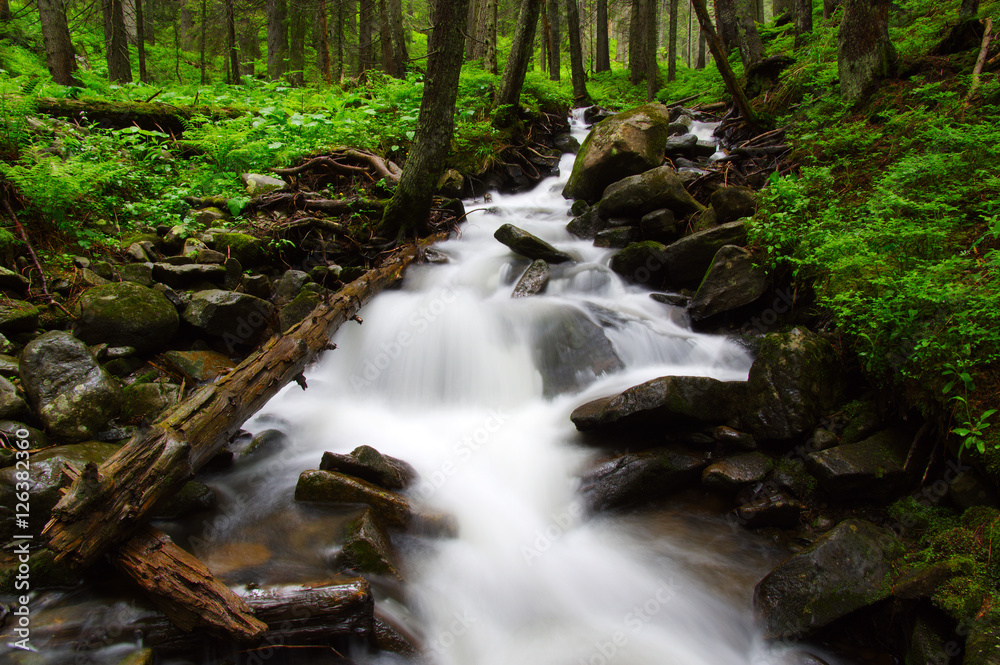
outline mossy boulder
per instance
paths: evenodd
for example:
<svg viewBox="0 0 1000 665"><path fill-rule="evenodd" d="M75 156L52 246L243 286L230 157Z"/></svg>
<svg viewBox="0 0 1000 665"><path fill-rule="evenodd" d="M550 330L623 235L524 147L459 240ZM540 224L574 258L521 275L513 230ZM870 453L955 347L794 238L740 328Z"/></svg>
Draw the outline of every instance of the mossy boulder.
<svg viewBox="0 0 1000 665"><path fill-rule="evenodd" d="M753 190L747 187L734 186L730 187L722 187L712 193L710 200L711 208L715 211L716 223L725 223L746 217L752 217L756 211L757 195Z"/></svg>
<svg viewBox="0 0 1000 665"><path fill-rule="evenodd" d="M37 326L39 314L38 308L24 301L5 299L0 305L0 334L9 335L25 332L33 332Z"/></svg>
<svg viewBox="0 0 1000 665"><path fill-rule="evenodd" d="M591 239L595 238L597 233L603 230L613 227L617 222L602 218L598 212L596 207L592 207L582 212L567 224L566 229L575 236L582 239Z"/></svg>
<svg viewBox="0 0 1000 665"><path fill-rule="evenodd" d="M580 491L590 510L597 511L633 506L661 498L689 486L697 480L699 471L706 465L704 456L696 453L666 449L659 449L643 452L625 454L601 464L582 477Z"/></svg>
<svg viewBox="0 0 1000 665"><path fill-rule="evenodd" d="M593 202L599 200L608 186L624 177L641 173L661 165L663 161L664 147L668 138L669 116L666 107L657 103L650 103L606 118L596 125L588 135L580 149L570 177L563 191L563 196Z"/></svg>
<svg viewBox="0 0 1000 665"><path fill-rule="evenodd" d="M608 218L619 216L640 218L644 215L659 209L669 209L679 218L704 210L704 206L699 203L688 193L673 167L669 166L660 166L637 175L626 177L608 186L604 192L598 206L599 215Z"/></svg>
<svg viewBox="0 0 1000 665"><path fill-rule="evenodd" d="M511 224L504 224L493 233L495 238L516 253L534 260L540 259L552 264L573 261L573 257L532 234Z"/></svg>
<svg viewBox="0 0 1000 665"><path fill-rule="evenodd" d="M72 568L70 563L64 559L56 562L54 552L47 548L31 548L28 562L30 583L33 590L54 587L72 587L80 580L80 573ZM23 593L24 589L18 589L17 584L24 579L19 570L20 566L19 555L9 551L1 551L0 556L0 593L10 594ZM50 661L40 660L26 661L40 665ZM28 654L32 652L21 652Z"/></svg>
<svg viewBox="0 0 1000 665"><path fill-rule="evenodd" d="M271 303L249 295L230 291L213 289L196 292L182 315L185 322L204 333L222 338L232 345L247 343L262 335L274 313L274 308Z"/></svg>
<svg viewBox="0 0 1000 665"><path fill-rule="evenodd" d="M18 393L14 385L4 377L0 376L0 419L4 420L19 417L23 415L27 412L27 404Z"/></svg>
<svg viewBox="0 0 1000 665"><path fill-rule="evenodd" d="M124 388L122 392L122 398L121 417L126 421L142 419L152 422L166 409L179 401L181 394L181 388L178 384L166 383L137 383Z"/></svg>
<svg viewBox="0 0 1000 665"><path fill-rule="evenodd" d="M50 433L67 441L81 441L95 437L119 411L121 390L118 383L93 357L84 342L63 331L52 331L37 338L26 345L21 355L20 370L23 388L40 419Z"/></svg>
<svg viewBox="0 0 1000 665"><path fill-rule="evenodd" d="M838 619L887 597L891 590L893 575L892 561L902 553L902 546L891 531L861 519L849 519L840 523L807 548L783 561L756 586L753 601L756 617L768 639L797 638L807 636Z"/></svg>
<svg viewBox="0 0 1000 665"><path fill-rule="evenodd" d="M386 575L396 578L400 577L394 561L396 557L389 535L379 523L371 510L367 509L348 525L345 539L336 560L338 566L356 572Z"/></svg>
<svg viewBox="0 0 1000 665"><path fill-rule="evenodd" d="M80 314L74 325L74 335L88 344L106 343L110 346L132 346L139 353L151 352L166 344L175 333L179 325L179 318L176 309L162 293L132 282L117 282L89 289L82 294L79 302Z"/></svg>
<svg viewBox="0 0 1000 665"><path fill-rule="evenodd" d="M788 442L813 429L821 418L830 412L840 403L844 390L842 366L831 344L820 336L800 327L788 333L773 333L766 335L758 355L749 372L747 398L743 410L741 422L758 441Z"/></svg>
<svg viewBox="0 0 1000 665"><path fill-rule="evenodd" d="M325 452L320 465L321 470L338 472L364 480L385 489L394 490L402 490L411 485L418 477L416 470L407 462L381 453L371 446L363 445L356 448L347 455Z"/></svg>
<svg viewBox="0 0 1000 665"><path fill-rule="evenodd" d="M244 268L255 268L267 262L271 253L266 249L262 241L251 235L233 232L234 233L219 233L212 236L211 246L215 250L237 259Z"/></svg>
<svg viewBox="0 0 1000 665"><path fill-rule="evenodd" d="M213 381L219 376L231 370L237 363L225 355L214 351L186 351L172 350L163 354L163 358L188 381L194 383L201 383Z"/></svg>
<svg viewBox="0 0 1000 665"><path fill-rule="evenodd" d="M638 229L633 226L618 226L600 231L596 234L594 241L594 246L605 248L623 248L633 242L640 240L641 235Z"/></svg>
<svg viewBox="0 0 1000 665"><path fill-rule="evenodd" d="M71 484L69 478L63 473L64 465L70 464L80 471L89 463L100 464L118 450L118 446L104 443L89 442L76 444L52 447L33 454L26 480L18 479L18 468L11 466L0 470L0 541L6 541L16 532L23 532L23 528L15 530L15 511L15 495L18 482L27 482L30 495L29 531L37 536L48 519L52 509L61 497L59 490Z"/></svg>
<svg viewBox="0 0 1000 665"><path fill-rule="evenodd" d="M967 639L963 665L997 665L1000 661L1000 610L994 608L987 612L984 616L980 617L973 623Z"/></svg>
<svg viewBox="0 0 1000 665"><path fill-rule="evenodd" d="M645 241L632 243L614 254L611 258L609 266L613 271L629 282L644 285L654 290L661 286L667 273L667 258L664 244L654 241Z"/></svg>
<svg viewBox="0 0 1000 665"><path fill-rule="evenodd" d="M367 504L380 522L390 527L405 528L412 518L413 513L409 504L403 496L365 481L335 472L320 470L308 470L301 473L296 486L294 497L295 501L349 504Z"/></svg>
<svg viewBox="0 0 1000 665"><path fill-rule="evenodd" d="M743 246L746 241L746 229L742 220L722 225L684 237L667 246L663 249L667 284L672 288L696 288L701 282L719 250L726 245Z"/></svg>
<svg viewBox="0 0 1000 665"><path fill-rule="evenodd" d="M751 255L746 249L732 245L726 245L717 252L689 307L689 312L693 320L700 320L750 304L762 296L767 289L768 281L763 269L754 265Z"/></svg>
<svg viewBox="0 0 1000 665"><path fill-rule="evenodd" d="M282 331L286 331L290 328L304 319L320 304L323 302L323 298L320 294L306 290L303 290L282 308L279 315L279 324Z"/></svg>

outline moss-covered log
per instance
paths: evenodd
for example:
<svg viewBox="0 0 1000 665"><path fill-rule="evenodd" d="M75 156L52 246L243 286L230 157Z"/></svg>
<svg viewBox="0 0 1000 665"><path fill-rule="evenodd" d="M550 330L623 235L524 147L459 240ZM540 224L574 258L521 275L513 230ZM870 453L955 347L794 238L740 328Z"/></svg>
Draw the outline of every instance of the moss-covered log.
<svg viewBox="0 0 1000 665"><path fill-rule="evenodd" d="M136 126L146 130L178 135L184 131L186 122L196 115L205 115L211 118L234 118L243 115L246 111L234 109L198 107L182 107L152 102L120 102L48 98L38 98L34 105L36 110L49 116L60 117L115 129Z"/></svg>

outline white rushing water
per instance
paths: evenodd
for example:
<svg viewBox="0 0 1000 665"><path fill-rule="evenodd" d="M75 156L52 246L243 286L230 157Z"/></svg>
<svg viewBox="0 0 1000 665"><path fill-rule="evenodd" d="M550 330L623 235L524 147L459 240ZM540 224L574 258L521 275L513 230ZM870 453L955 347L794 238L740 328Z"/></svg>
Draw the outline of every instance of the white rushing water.
<svg viewBox="0 0 1000 665"><path fill-rule="evenodd" d="M243 539L251 525L283 512L299 471L316 466L323 451L347 452L364 443L414 464L423 480L410 494L426 508L456 516L458 538L420 541L403 552L410 612L390 598L380 599L379 608L418 634L431 662L443 665L564 665L589 664L726 665L797 662L790 653L766 648L753 629L748 597L753 584L766 570L769 553L748 535L709 515L686 517L664 511L628 516L586 516L577 493L578 476L599 453L582 446L568 416L575 406L657 376L676 374L711 376L723 380L745 380L751 358L726 339L692 333L681 312L651 299L646 289L626 284L607 268L612 252L574 238L565 230L569 204L560 194L573 162L570 154L561 163L562 177L547 179L531 192L465 203L472 210L459 238L438 246L449 262L411 268L401 289L380 295L362 311L363 325L348 323L335 338L338 347L307 372L308 391L289 386L247 428L256 431L279 425L293 441L265 480L253 480L253 501L229 508L226 523L212 532L216 540ZM528 263L492 238L495 230L508 221L572 254L577 262L555 266L545 295L512 300L512 288ZM235 493L241 482L239 470L222 484ZM391 662L395 655L363 656Z"/></svg>

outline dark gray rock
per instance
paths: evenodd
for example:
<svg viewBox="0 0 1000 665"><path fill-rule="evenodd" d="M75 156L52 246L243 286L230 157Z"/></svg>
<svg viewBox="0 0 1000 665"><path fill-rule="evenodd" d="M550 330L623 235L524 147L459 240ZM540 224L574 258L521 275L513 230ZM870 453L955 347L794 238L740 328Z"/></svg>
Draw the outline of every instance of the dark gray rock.
<svg viewBox="0 0 1000 665"><path fill-rule="evenodd" d="M684 230L672 211L668 209L659 209L648 213L642 217L639 224L643 239L663 243L670 243L679 238Z"/></svg>
<svg viewBox="0 0 1000 665"><path fill-rule="evenodd" d="M591 239L595 238L598 232L613 227L615 223L614 221L605 219L600 216L596 207L592 207L570 221L567 225L567 230L578 238L585 239Z"/></svg>
<svg viewBox="0 0 1000 665"><path fill-rule="evenodd" d="M287 187L286 183L281 179L261 174L243 173L239 176L246 186L246 192L248 196L253 197L260 196L270 192L282 190Z"/></svg>
<svg viewBox="0 0 1000 665"><path fill-rule="evenodd" d="M217 502L215 491L200 481L189 481L176 493L170 496L155 506L152 512L153 519L173 520L188 516L193 513L213 509Z"/></svg>
<svg viewBox="0 0 1000 665"><path fill-rule="evenodd" d="M659 449L619 456L598 466L583 477L580 491L589 508L594 511L633 506L661 498L690 485L697 479L699 471L705 466L704 457L694 453L664 449Z"/></svg>
<svg viewBox="0 0 1000 665"><path fill-rule="evenodd" d="M394 490L403 490L412 484L418 477L416 470L405 461L382 454L370 446L364 445L356 448L348 455L337 454L328 452L324 453L320 466L321 470L334 471L359 478L385 489Z"/></svg>
<svg viewBox="0 0 1000 665"><path fill-rule="evenodd" d="M318 294L307 290L303 290L282 308L279 315L279 323L280 329L284 332L307 317L323 300L322 296Z"/></svg>
<svg viewBox="0 0 1000 665"><path fill-rule="evenodd" d="M140 419L144 419L150 422L155 421L162 412L179 401L181 394L179 385L170 383L138 383L123 388L121 414L122 418L125 422Z"/></svg>
<svg viewBox="0 0 1000 665"><path fill-rule="evenodd" d="M9 378L18 377L20 372L19 367L19 358L2 353L0 353L0 376Z"/></svg>
<svg viewBox="0 0 1000 665"><path fill-rule="evenodd" d="M656 289L661 287L668 271L667 257L664 244L648 240L631 244L615 253L611 258L609 267L627 281Z"/></svg>
<svg viewBox="0 0 1000 665"><path fill-rule="evenodd" d="M621 370L624 366L607 337L603 328L584 312L574 307L566 307L548 310L536 321L532 331L531 350L543 383L543 394L547 397L582 388L592 382L597 376Z"/></svg>
<svg viewBox="0 0 1000 665"><path fill-rule="evenodd" d="M297 483L294 497L295 501L356 504L366 504L370 506L375 517L383 524L390 527L405 528L412 518L413 513L409 504L403 496L364 481L340 473L321 470L307 470L301 474Z"/></svg>
<svg viewBox="0 0 1000 665"><path fill-rule="evenodd" d="M892 559L902 553L902 547L892 532L863 520L852 519L842 522L821 537L809 547L785 560L756 586L753 607L767 639L795 638L806 636L838 619L887 597L890 593L892 581Z"/></svg>
<svg viewBox="0 0 1000 665"><path fill-rule="evenodd" d="M765 336L760 351L749 372L747 401L744 409L742 423L757 440L789 441L811 430L823 416L829 413L840 403L844 390L843 367L830 343L821 337L803 328L796 328L788 333L772 333Z"/></svg>
<svg viewBox="0 0 1000 665"><path fill-rule="evenodd" d="M374 573L399 578L400 576L394 561L396 556L389 536L379 523L371 510L365 510L362 515L349 524L344 542L336 558L336 565L345 569L361 573Z"/></svg>
<svg viewBox="0 0 1000 665"><path fill-rule="evenodd" d="M119 413L120 401L120 385L95 360L84 343L67 332L53 331L40 336L26 345L21 355L20 370L22 385L39 418L50 433L67 441L81 441L91 438L104 429L108 422Z"/></svg>
<svg viewBox="0 0 1000 665"><path fill-rule="evenodd" d="M242 279L242 285L243 291L249 295L265 300L271 299L272 295L271 283L267 276L263 275L244 275Z"/></svg>
<svg viewBox="0 0 1000 665"><path fill-rule="evenodd" d="M994 608L977 618L973 624L967 638L964 657L962 661L963 665L997 665L1000 661L1000 611Z"/></svg>
<svg viewBox="0 0 1000 665"><path fill-rule="evenodd" d="M668 284L673 287L696 287L700 284L718 251L725 245L744 245L746 240L746 230L743 222L732 222L684 237L665 247L663 251Z"/></svg>
<svg viewBox="0 0 1000 665"><path fill-rule="evenodd" d="M702 474L702 482L705 486L731 492L736 492L747 486L761 482L773 468L773 463L770 458L759 452L752 452L728 457L707 467Z"/></svg>
<svg viewBox="0 0 1000 665"><path fill-rule="evenodd" d="M172 350L164 353L163 357L175 371L183 375L186 380L195 384L213 381L219 376L229 371L237 364L228 357L215 351L205 350L200 351L196 350L188 351Z"/></svg>
<svg viewBox="0 0 1000 665"><path fill-rule="evenodd" d="M758 447L752 435L748 433L739 431L733 428L725 426L718 426L712 430L712 437L715 442L729 448L736 448L746 450L754 450Z"/></svg>
<svg viewBox="0 0 1000 665"><path fill-rule="evenodd" d="M541 259L551 264L573 261L573 257L530 233L510 224L504 224L493 234L496 239L516 253L534 260Z"/></svg>
<svg viewBox="0 0 1000 665"><path fill-rule="evenodd" d="M241 342L250 341L263 333L267 323L274 314L274 307L268 302L246 294L219 290L206 290L194 293L183 315L185 321L204 333Z"/></svg>
<svg viewBox="0 0 1000 665"><path fill-rule="evenodd" d="M29 303L17 300L2 300L0 304L0 333L7 335L13 335L19 333L29 333L34 331L38 323L39 309Z"/></svg>
<svg viewBox="0 0 1000 665"><path fill-rule="evenodd" d="M153 275L153 264L149 262L142 262L123 265L120 270L121 278L123 282L130 282L138 284L145 287L152 287L155 282Z"/></svg>
<svg viewBox="0 0 1000 665"><path fill-rule="evenodd" d="M718 223L725 223L746 217L752 217L756 210L757 194L751 188L734 186L732 187L723 187L713 192L710 198L711 208L715 210Z"/></svg>
<svg viewBox="0 0 1000 665"><path fill-rule="evenodd" d="M694 150L698 140L695 134L685 133L678 136L672 136L666 143L664 147L664 152L668 157L675 158L680 156L689 157L693 156Z"/></svg>
<svg viewBox="0 0 1000 665"><path fill-rule="evenodd" d="M700 423L725 423L732 418L737 407L745 397L746 384L742 382L724 382L705 377L668 376L658 378L630 388L618 394L589 402L575 409L570 417L578 430L584 431L650 424L659 426Z"/></svg>
<svg viewBox="0 0 1000 665"><path fill-rule="evenodd" d="M740 524L751 529L766 527L793 528L798 525L802 509L802 504L791 496L779 491L775 491L760 496L742 505L736 509L735 514Z"/></svg>
<svg viewBox="0 0 1000 665"><path fill-rule="evenodd" d="M563 191L565 198L583 199L592 202L599 200L606 188L623 177L642 172L660 165L663 160L664 147L668 137L669 118L666 108L660 104L651 103L618 114L604 120L592 129L581 147L570 177Z"/></svg>
<svg viewBox="0 0 1000 665"><path fill-rule="evenodd" d="M763 269L754 265L751 255L746 249L732 245L726 245L719 250L713 260L689 308L689 312L693 320L702 320L723 312L729 311L754 302L766 292L768 284L767 277Z"/></svg>
<svg viewBox="0 0 1000 665"><path fill-rule="evenodd" d="M596 247L609 248L623 248L631 243L640 240L640 232L633 226L618 226L600 231L595 235L594 244Z"/></svg>
<svg viewBox="0 0 1000 665"><path fill-rule="evenodd" d="M901 431L889 429L860 442L838 446L807 455L806 465L811 474L816 477L825 491L842 499L868 498L873 499L886 499L905 492L913 480L904 468L912 437Z"/></svg>
<svg viewBox="0 0 1000 665"><path fill-rule="evenodd" d="M21 295L26 294L29 286L29 280L20 274L0 265L0 290L13 292Z"/></svg>
<svg viewBox="0 0 1000 665"><path fill-rule="evenodd" d="M285 272L275 285L274 294L274 301L276 305L280 307L289 302L297 296L304 285L312 280L308 273L298 270L290 269Z"/></svg>
<svg viewBox="0 0 1000 665"><path fill-rule="evenodd" d="M19 417L26 413L27 409L27 405L17 391L14 385L5 378L0 377L0 420L6 420Z"/></svg>
<svg viewBox="0 0 1000 665"><path fill-rule="evenodd" d="M640 218L647 213L660 209L669 209L679 218L705 209L687 192L672 166L660 166L637 175L624 178L608 186L598 205L599 214L604 218L621 217L631 217Z"/></svg>
<svg viewBox="0 0 1000 665"><path fill-rule="evenodd" d="M569 134L560 134L554 137L553 142L556 149L563 153L577 154L581 147L579 142L576 138Z"/></svg>
<svg viewBox="0 0 1000 665"><path fill-rule="evenodd" d="M518 298L536 295L544 291L551 277L551 271L548 264L543 260L539 259L532 262L519 279L512 293L512 298Z"/></svg>
<svg viewBox="0 0 1000 665"><path fill-rule="evenodd" d="M80 314L74 324L74 336L89 344L106 343L112 346L133 346L139 354L157 350L173 337L179 325L179 318L175 307L164 295L150 288L130 282L118 282L92 288L82 294L79 301Z"/></svg>
<svg viewBox="0 0 1000 665"><path fill-rule="evenodd" d="M153 279L175 289L183 289L200 284L207 283L221 286L224 282L226 274L225 268L219 265L205 264L172 265L168 263L162 262L153 264Z"/></svg>

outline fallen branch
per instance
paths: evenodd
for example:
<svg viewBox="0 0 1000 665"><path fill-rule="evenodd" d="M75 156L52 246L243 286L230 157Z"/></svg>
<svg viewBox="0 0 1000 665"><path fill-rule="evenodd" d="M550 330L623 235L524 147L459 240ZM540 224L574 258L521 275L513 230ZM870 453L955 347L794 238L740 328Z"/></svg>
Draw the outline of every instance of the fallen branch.
<svg viewBox="0 0 1000 665"><path fill-rule="evenodd" d="M971 85L964 103L967 108L970 104L973 96L979 86L981 73L986 60L991 39L991 33L993 25L992 19L986 17L985 22L985 27L983 39L979 55L973 71Z"/></svg>
<svg viewBox="0 0 1000 665"><path fill-rule="evenodd" d="M283 207L302 210L321 212L337 215L365 211L378 211L383 210L387 202L379 199L330 199L308 198L299 192L280 192L276 191L260 197L256 202L257 206L266 208L273 207Z"/></svg>

